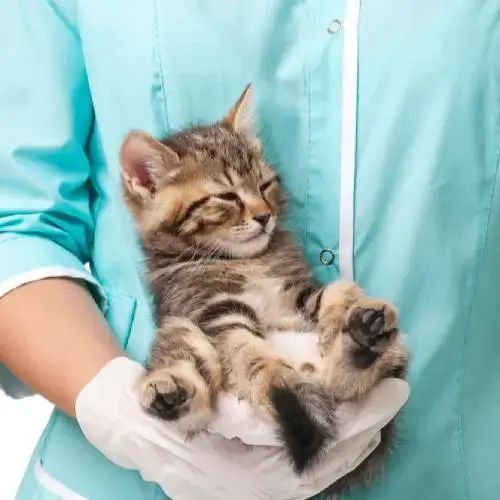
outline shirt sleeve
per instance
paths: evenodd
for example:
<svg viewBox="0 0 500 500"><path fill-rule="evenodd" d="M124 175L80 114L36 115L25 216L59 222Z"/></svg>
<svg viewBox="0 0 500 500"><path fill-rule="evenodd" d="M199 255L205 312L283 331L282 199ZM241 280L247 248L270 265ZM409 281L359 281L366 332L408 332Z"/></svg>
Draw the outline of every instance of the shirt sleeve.
<svg viewBox="0 0 500 500"><path fill-rule="evenodd" d="M93 111L76 23L76 2L53 0L18 0L14 2L4 2L0 19L0 116L2 126L0 137L0 297L24 283L54 276L66 276L82 280L88 284L95 297L105 299L102 290L85 265L89 260L90 248L93 235L93 221L90 209L90 169L85 150L93 121ZM3 368L0 372L0 386L7 392L14 387Z"/></svg>

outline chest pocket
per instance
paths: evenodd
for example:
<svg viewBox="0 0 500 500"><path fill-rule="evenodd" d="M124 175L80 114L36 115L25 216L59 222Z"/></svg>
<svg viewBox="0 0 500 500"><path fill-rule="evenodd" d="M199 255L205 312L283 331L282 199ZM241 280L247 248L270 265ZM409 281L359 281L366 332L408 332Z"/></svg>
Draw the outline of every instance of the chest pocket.
<svg viewBox="0 0 500 500"><path fill-rule="evenodd" d="M308 19L306 2L275 0L242 4L237 2L221 4L215 1L187 1L180 4L161 0L156 0L155 5L156 56L163 96L158 105L162 107L164 131L172 131L200 121L205 123L219 120L226 113L248 83L254 84L257 123L268 159L280 173L289 193L289 213L295 229L301 232L301 215L307 198L308 157L310 110L308 82L309 63L308 48Z"/></svg>

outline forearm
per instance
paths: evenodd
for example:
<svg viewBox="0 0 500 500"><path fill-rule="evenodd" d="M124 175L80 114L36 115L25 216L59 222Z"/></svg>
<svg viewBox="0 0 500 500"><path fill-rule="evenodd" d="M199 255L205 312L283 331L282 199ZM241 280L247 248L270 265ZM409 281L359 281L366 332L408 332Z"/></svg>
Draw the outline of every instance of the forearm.
<svg viewBox="0 0 500 500"><path fill-rule="evenodd" d="M74 416L75 401L80 391L99 371L108 362L124 353L112 335L103 316L90 294L82 284L64 279L47 279L20 287L0 299L0 362L6 366L27 385L45 397L69 415Z"/></svg>

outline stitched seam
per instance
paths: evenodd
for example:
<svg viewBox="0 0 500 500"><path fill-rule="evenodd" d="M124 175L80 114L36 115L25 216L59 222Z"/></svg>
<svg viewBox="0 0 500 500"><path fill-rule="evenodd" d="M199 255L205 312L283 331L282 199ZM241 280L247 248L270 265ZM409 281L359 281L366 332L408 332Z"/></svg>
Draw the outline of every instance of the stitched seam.
<svg viewBox="0 0 500 500"><path fill-rule="evenodd" d="M308 123L307 152L305 160L306 166L306 187L304 212L303 247L306 260L309 260L310 256L309 246L308 244L310 236L310 220L309 213L311 190L311 157L312 137L311 132L312 128L311 121L311 81L310 83L311 75L311 66L309 56L309 52L306 60L305 83L307 95L308 109Z"/></svg>
<svg viewBox="0 0 500 500"><path fill-rule="evenodd" d="M40 457L42 465L43 465L45 455L46 455L49 442L50 438L52 435L56 424L60 417L60 413L59 410L54 410L49 420L43 441L40 445L39 457Z"/></svg>
<svg viewBox="0 0 500 500"><path fill-rule="evenodd" d="M159 81L160 83L160 88L163 101L163 124L165 132L169 130L168 116L165 87L164 81L163 60L161 56L160 44L159 29L159 25L158 21L159 17L158 13L157 0L154 0L153 3L154 15L155 33L156 51L156 55L160 71ZM157 500L164 497L163 491L159 485L154 486L154 496L155 500Z"/></svg>
<svg viewBox="0 0 500 500"><path fill-rule="evenodd" d="M484 261L484 256L488 240L491 215L494 198L494 193L497 181L500 158L500 142L499 140L494 168L491 190L490 190L488 206L486 217L483 229L483 237L476 265L473 274L473 281L472 298L466 325L462 350L461 367L459 374L459 388L460 392L459 397L458 427L460 439L459 444L460 461L466 500L470 500L470 486L469 477L467 471L464 441L464 411L463 413L465 390L465 379L464 375L465 367L465 355L468 345L468 336L471 326L473 309L474 309L477 281L479 270Z"/></svg>
<svg viewBox="0 0 500 500"><path fill-rule="evenodd" d="M161 54L160 46L159 27L158 19L159 19L157 4L157 0L154 0L153 4L154 12L155 35L156 47L156 55L160 71L159 79L160 83L161 92L163 103L163 119L164 123L165 131L169 131L168 114L167 101L164 80L164 69L163 60Z"/></svg>
<svg viewBox="0 0 500 500"><path fill-rule="evenodd" d="M80 35L77 26L72 24L62 11L60 7L57 3L52 0L49 0L49 4L54 13L71 33L76 40L80 41ZM77 15L79 9L77 4ZM79 16L75 16L76 18Z"/></svg>

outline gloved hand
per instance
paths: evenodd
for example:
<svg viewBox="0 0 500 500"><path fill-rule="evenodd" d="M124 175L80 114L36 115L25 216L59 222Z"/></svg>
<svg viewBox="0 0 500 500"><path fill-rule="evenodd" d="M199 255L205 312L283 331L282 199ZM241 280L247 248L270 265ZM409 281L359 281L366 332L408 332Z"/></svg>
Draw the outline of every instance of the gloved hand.
<svg viewBox="0 0 500 500"><path fill-rule="evenodd" d="M171 425L149 416L139 407L136 383L144 369L140 364L125 358L119 358L110 362L82 391L76 403L77 420L88 440L110 460L120 466L138 471L145 480L158 483L166 495L176 500L219 500L237 498L243 500L263 499L284 500L306 499L318 493L359 464L378 444L380 428L388 422L405 402L408 395L406 383L398 380L384 381L397 385L384 389L383 384L371 393L372 404L346 405L340 414L345 423L341 425L339 441L333 444L327 455L316 468L300 477L294 473L280 445L274 438L274 430L255 416L249 406L228 395L221 398L218 416L208 432L203 432L189 441ZM391 398L391 410L387 411L388 390ZM242 441L258 444L252 447Z"/></svg>

